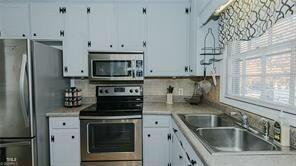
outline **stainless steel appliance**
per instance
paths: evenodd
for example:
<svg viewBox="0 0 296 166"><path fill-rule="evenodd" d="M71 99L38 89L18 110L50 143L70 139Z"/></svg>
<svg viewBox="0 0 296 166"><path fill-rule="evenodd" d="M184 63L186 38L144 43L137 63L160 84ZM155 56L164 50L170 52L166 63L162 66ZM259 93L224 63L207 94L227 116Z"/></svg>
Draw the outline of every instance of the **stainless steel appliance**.
<svg viewBox="0 0 296 166"><path fill-rule="evenodd" d="M85 110L80 112L81 138L81 157L83 166L93 166L97 165L108 166L142 166L142 121L143 99L143 94L142 85L117 85L113 86L98 86L96 90L97 98L97 104Z"/></svg>
<svg viewBox="0 0 296 166"><path fill-rule="evenodd" d="M0 41L0 165L35 166L40 165L49 165L48 139L48 128L45 113L63 105L63 89L69 83L62 76L62 55L61 51L47 46L40 43L22 39L15 40L9 39L4 39Z"/></svg>
<svg viewBox="0 0 296 166"><path fill-rule="evenodd" d="M96 52L90 52L89 55L89 69L90 73L89 78L92 81L143 81L144 77L144 56L143 52L116 53Z"/></svg>

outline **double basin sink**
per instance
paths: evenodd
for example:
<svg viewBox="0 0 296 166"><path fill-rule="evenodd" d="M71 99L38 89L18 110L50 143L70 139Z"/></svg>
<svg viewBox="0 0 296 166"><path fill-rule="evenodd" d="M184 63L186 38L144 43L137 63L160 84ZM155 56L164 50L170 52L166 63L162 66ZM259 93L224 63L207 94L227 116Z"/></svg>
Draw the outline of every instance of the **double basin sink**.
<svg viewBox="0 0 296 166"><path fill-rule="evenodd" d="M180 114L179 116L182 120L189 128L202 142L207 149L212 153L217 152L234 152L269 151L280 151L280 147L274 144L260 135L259 132L252 131L248 129L242 127L233 119L225 114L218 115L210 114Z"/></svg>

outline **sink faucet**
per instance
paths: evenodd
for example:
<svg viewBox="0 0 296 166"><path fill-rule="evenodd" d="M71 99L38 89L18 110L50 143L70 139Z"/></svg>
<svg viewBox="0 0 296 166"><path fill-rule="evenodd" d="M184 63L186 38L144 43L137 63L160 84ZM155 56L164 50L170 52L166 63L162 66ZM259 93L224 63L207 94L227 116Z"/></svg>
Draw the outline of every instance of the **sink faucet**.
<svg viewBox="0 0 296 166"><path fill-rule="evenodd" d="M263 135L264 133L264 137L266 140L269 136L269 133L270 125L268 120L264 118L260 119L262 120L264 127L263 125L264 130Z"/></svg>
<svg viewBox="0 0 296 166"><path fill-rule="evenodd" d="M241 123L243 127L248 129L249 127L248 117L245 113L239 112L230 112L231 117L232 116L239 115L241 116Z"/></svg>

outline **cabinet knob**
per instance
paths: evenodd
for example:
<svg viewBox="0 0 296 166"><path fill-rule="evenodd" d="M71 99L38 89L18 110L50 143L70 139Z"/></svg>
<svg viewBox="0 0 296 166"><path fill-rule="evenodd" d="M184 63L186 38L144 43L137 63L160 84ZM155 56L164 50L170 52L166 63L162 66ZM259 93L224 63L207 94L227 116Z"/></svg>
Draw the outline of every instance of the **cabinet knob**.
<svg viewBox="0 0 296 166"><path fill-rule="evenodd" d="M124 44L122 44L121 46L123 49L124 45Z"/></svg>
<svg viewBox="0 0 296 166"><path fill-rule="evenodd" d="M152 71L154 70L150 70L150 73L154 72Z"/></svg>
<svg viewBox="0 0 296 166"><path fill-rule="evenodd" d="M67 123L63 122L63 126L67 125L65 124Z"/></svg>
<svg viewBox="0 0 296 166"><path fill-rule="evenodd" d="M146 136L151 137L151 135L149 134Z"/></svg>
<svg viewBox="0 0 296 166"><path fill-rule="evenodd" d="M72 136L72 139L76 138L74 137L76 136Z"/></svg>
<svg viewBox="0 0 296 166"><path fill-rule="evenodd" d="M27 35L23 34L21 35L24 37Z"/></svg>
<svg viewBox="0 0 296 166"><path fill-rule="evenodd" d="M179 154L179 159L182 159L184 157L180 155Z"/></svg>
<svg viewBox="0 0 296 166"><path fill-rule="evenodd" d="M114 45L110 45L110 48L114 47L112 46Z"/></svg>
<svg viewBox="0 0 296 166"><path fill-rule="evenodd" d="M36 36L36 33L34 33L33 36Z"/></svg>
<svg viewBox="0 0 296 166"><path fill-rule="evenodd" d="M156 126L158 123L158 121L155 121Z"/></svg>
<svg viewBox="0 0 296 166"><path fill-rule="evenodd" d="M81 73L84 73L84 70L81 70Z"/></svg>

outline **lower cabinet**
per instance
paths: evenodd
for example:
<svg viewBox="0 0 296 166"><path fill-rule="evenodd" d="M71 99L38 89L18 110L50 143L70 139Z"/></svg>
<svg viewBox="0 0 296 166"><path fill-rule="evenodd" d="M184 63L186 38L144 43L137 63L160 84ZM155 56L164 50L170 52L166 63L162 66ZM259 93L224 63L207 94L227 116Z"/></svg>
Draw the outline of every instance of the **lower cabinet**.
<svg viewBox="0 0 296 166"><path fill-rule="evenodd" d="M80 166L80 138L79 119L75 117L51 117L49 118L50 144L50 160L51 166Z"/></svg>
<svg viewBox="0 0 296 166"><path fill-rule="evenodd" d="M158 115L144 115L143 122L143 160L144 166L204 166L200 159L191 146L185 137L181 132L177 126L174 121L170 116Z"/></svg>
<svg viewBox="0 0 296 166"><path fill-rule="evenodd" d="M151 116L145 115L143 119L143 165L146 166L168 166L170 163L170 146L171 142L170 123L170 117L168 116Z"/></svg>

